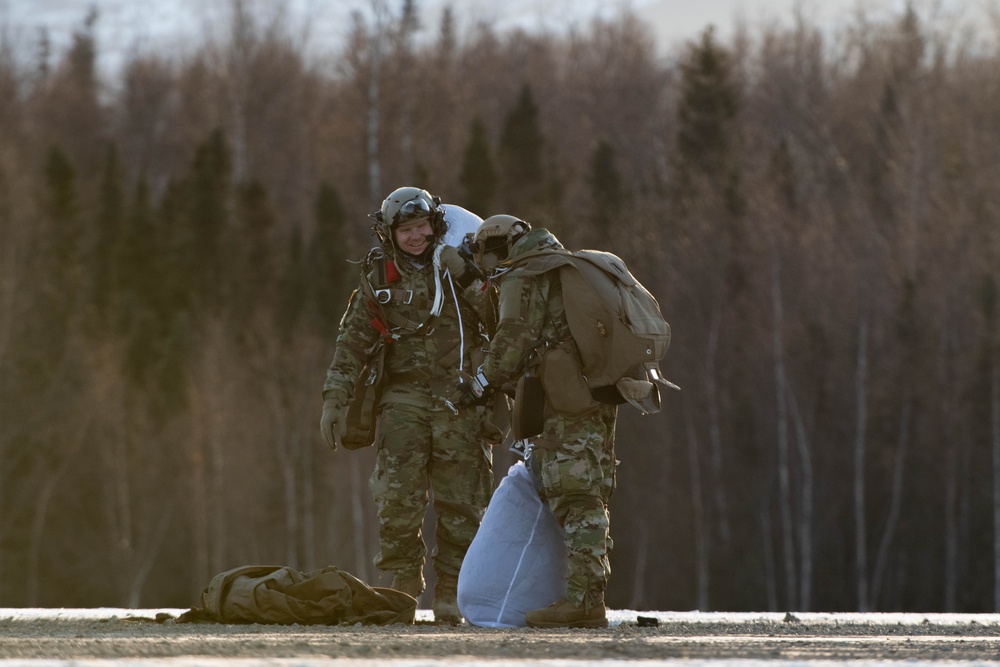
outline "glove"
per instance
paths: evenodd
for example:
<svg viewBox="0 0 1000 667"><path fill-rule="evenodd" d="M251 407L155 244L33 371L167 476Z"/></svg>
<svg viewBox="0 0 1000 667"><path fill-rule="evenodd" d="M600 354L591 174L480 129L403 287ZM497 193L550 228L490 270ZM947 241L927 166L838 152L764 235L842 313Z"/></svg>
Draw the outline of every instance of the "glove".
<svg viewBox="0 0 1000 667"><path fill-rule="evenodd" d="M444 245L440 254L440 258L442 266L448 269L453 279L457 281L466 274L469 269L467 262L461 255L458 249L449 245Z"/></svg>
<svg viewBox="0 0 1000 667"><path fill-rule="evenodd" d="M325 441L333 452L336 450L346 432L346 423L347 407L340 404L341 403L333 398L324 400L321 422L321 432Z"/></svg>
<svg viewBox="0 0 1000 667"><path fill-rule="evenodd" d="M454 390L448 404L456 411L475 405L481 405L486 403L494 390L480 369L474 377L459 370L461 380Z"/></svg>

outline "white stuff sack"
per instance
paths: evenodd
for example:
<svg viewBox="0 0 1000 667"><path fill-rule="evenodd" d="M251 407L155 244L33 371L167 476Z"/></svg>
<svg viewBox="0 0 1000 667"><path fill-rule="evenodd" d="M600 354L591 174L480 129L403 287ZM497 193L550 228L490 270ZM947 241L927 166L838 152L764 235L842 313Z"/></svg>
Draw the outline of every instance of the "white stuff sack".
<svg viewBox="0 0 1000 667"><path fill-rule="evenodd" d="M464 559L458 582L458 606L467 623L478 626L497 628L525 627L525 612L548 606L564 596L567 553L561 530L547 503L541 501L529 473L522 461L512 465L492 496L481 525Z"/></svg>
<svg viewBox="0 0 1000 667"><path fill-rule="evenodd" d="M460 206L452 204L441 204L440 208L444 211L444 219L447 224L447 230L444 236L444 243L458 248L467 234L477 231L483 220L477 215Z"/></svg>

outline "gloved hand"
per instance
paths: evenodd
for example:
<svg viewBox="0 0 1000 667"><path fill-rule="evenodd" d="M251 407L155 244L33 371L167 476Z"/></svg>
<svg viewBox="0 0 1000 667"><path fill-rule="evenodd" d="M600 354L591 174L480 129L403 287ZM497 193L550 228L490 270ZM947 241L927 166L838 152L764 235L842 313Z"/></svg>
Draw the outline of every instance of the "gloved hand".
<svg viewBox="0 0 1000 667"><path fill-rule="evenodd" d="M456 411L475 405L485 404L492 393L493 389L481 371L474 376L459 370L460 381L453 391L448 401L449 405Z"/></svg>
<svg viewBox="0 0 1000 667"><path fill-rule="evenodd" d="M464 276L469 269L467 262L461 255L458 249L449 245L444 245L441 250L440 257L442 267L447 268L453 279L457 281Z"/></svg>
<svg viewBox="0 0 1000 667"><path fill-rule="evenodd" d="M346 423L347 407L340 404L340 402L334 399L325 399L321 419L321 432L324 439L333 452L336 450L346 432Z"/></svg>

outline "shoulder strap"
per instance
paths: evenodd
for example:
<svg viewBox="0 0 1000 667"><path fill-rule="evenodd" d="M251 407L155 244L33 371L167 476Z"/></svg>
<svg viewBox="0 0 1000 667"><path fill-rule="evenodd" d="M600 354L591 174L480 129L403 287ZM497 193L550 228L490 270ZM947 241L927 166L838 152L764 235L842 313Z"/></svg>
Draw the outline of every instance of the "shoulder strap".
<svg viewBox="0 0 1000 667"><path fill-rule="evenodd" d="M544 273L573 262L574 253L564 249L544 249L526 253L510 263L510 267L518 269L521 274L529 277Z"/></svg>

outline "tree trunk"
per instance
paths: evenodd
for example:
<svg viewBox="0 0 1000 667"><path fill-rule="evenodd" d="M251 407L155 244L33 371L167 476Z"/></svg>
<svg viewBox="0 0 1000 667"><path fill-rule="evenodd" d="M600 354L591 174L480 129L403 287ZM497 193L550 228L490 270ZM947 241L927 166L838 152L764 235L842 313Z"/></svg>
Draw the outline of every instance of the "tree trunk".
<svg viewBox="0 0 1000 667"><path fill-rule="evenodd" d="M797 449L799 454L801 475L800 490L800 508L798 525L799 539L800 572L799 611L811 611L811 597L813 570L813 549L812 540L814 477L811 452L811 446L806 427L799 408L795 393L786 383L787 393L796 435Z"/></svg>
<svg viewBox="0 0 1000 667"><path fill-rule="evenodd" d="M310 440L304 434L300 433L297 437L300 443L302 454L300 461L301 491L302 495L301 501L302 515L300 526L302 547L302 561L310 568L315 567L317 560L316 535L315 527L316 515L315 486L313 452ZM301 423L307 423L305 419Z"/></svg>
<svg viewBox="0 0 1000 667"><path fill-rule="evenodd" d="M639 525L639 531L632 587L630 605L632 609L644 609L644 594L647 589L646 582L646 575L649 547L649 533L648 522L642 521Z"/></svg>
<svg viewBox="0 0 1000 667"><path fill-rule="evenodd" d="M209 508L212 528L210 553L211 557L211 575L223 571L226 563L226 546L229 533L226 518L226 502L228 497L225 486L224 478L225 461L223 439L217 431L213 420L212 434L209 442L211 454L211 500Z"/></svg>
<svg viewBox="0 0 1000 667"><path fill-rule="evenodd" d="M192 489L191 498L191 523L193 531L195 577L195 581L208 581L212 574L210 570L208 504L206 486L205 459L203 443L197 432L191 436L189 457Z"/></svg>
<svg viewBox="0 0 1000 667"><path fill-rule="evenodd" d="M994 611L1000 611L1000 362L998 350L995 346L991 358L991 422L992 444L992 477L993 543L994 596Z"/></svg>
<svg viewBox="0 0 1000 667"><path fill-rule="evenodd" d="M774 612L779 610L777 583L777 568L775 560L770 512L766 506L760 511L760 519L763 549L763 555L765 574L765 586L767 594L768 611Z"/></svg>
<svg viewBox="0 0 1000 667"><path fill-rule="evenodd" d="M706 351L706 384L709 419L712 470L713 474L712 485L714 502L720 535L724 542L728 542L730 535L727 505L723 475L721 422L716 373L716 357L718 349L722 315L722 307L720 303L714 311Z"/></svg>
<svg viewBox="0 0 1000 667"><path fill-rule="evenodd" d="M776 399L779 496L782 531L782 546L785 576L786 596L786 609L790 611L797 609L796 598L798 589L797 572L796 543L794 527L794 511L792 498L788 425L788 406L783 344L783 313L780 290L780 269L776 258L772 267L771 294L772 298L773 326L772 336Z"/></svg>
<svg viewBox="0 0 1000 667"><path fill-rule="evenodd" d="M945 444L950 437L956 440L944 449L944 522L943 531L944 547L943 578L943 612L954 613L957 609L959 529L959 452L963 446L961 432L957 425L957 409L952 389L954 381L951 375L953 368L952 355L954 351L952 335L946 329L941 331L938 342L936 381L938 394L942 397L941 403L943 411L937 434L939 441Z"/></svg>
<svg viewBox="0 0 1000 667"><path fill-rule="evenodd" d="M285 521L285 562L289 567L300 569L300 555L298 549L299 517L297 504L298 492L298 451L297 442L288 432L280 395L281 387L276 387L267 395L273 416L275 435L275 444L281 472Z"/></svg>
<svg viewBox="0 0 1000 667"><path fill-rule="evenodd" d="M857 360L855 382L856 412L856 430L854 448L854 487L853 500L855 524L855 570L858 611L865 612L869 611L869 592L866 535L865 480L865 450L866 446L868 370L868 315L862 315L859 322Z"/></svg>
<svg viewBox="0 0 1000 667"><path fill-rule="evenodd" d="M368 90L367 129L367 141L369 194L372 206L377 206L384 196L382 192L379 151L380 115L380 83L382 59L382 44L387 31L385 17L387 9L383 0L372 0L371 6L375 19L374 29L370 43L370 70Z"/></svg>
<svg viewBox="0 0 1000 667"><path fill-rule="evenodd" d="M944 589L943 612L952 613L956 612L958 581L958 474L957 455L954 447L949 447L946 454L947 458L944 483L945 487L945 501L944 552L945 556L944 569Z"/></svg>
<svg viewBox="0 0 1000 667"><path fill-rule="evenodd" d="M110 469L107 481L113 487L110 491L111 496L109 512L111 516L110 524L113 531L114 548L119 552L121 573L125 577L131 578L134 571L135 555L135 542L133 533L134 519L132 513L133 507L129 476L132 469L128 453L126 428L122 429L114 433L105 444L108 450L106 454L109 458L108 464ZM124 581L122 589L123 597L127 597L128 582Z"/></svg>
<svg viewBox="0 0 1000 667"><path fill-rule="evenodd" d="M40 607L41 555L49 505L62 477L74 462L76 453L80 450L89 429L90 417L86 416L78 429L71 430L76 436L68 448L62 451L59 466L46 478L35 504L35 509L28 550L26 583L27 591L27 607Z"/></svg>
<svg viewBox="0 0 1000 667"><path fill-rule="evenodd" d="M352 515L352 533L351 537L354 547L355 570L358 577L364 580L368 580L368 568L369 560L366 548L366 529L362 499L368 491L364 476L358 456L350 456L350 471L352 483L351 505Z"/></svg>
<svg viewBox="0 0 1000 667"><path fill-rule="evenodd" d="M898 446L894 460L890 507L876 557L872 578L870 595L873 604L877 602L885 574L888 555L898 522L902 507L903 474L905 466L905 462L910 440L910 425L912 414L912 396L908 395L905 399L900 418Z"/></svg>
<svg viewBox="0 0 1000 667"><path fill-rule="evenodd" d="M709 586L710 582L709 551L701 478L699 444L694 422L689 405L685 401L685 411L689 449L689 466L690 474L696 573L697 589L696 609L706 612L709 608Z"/></svg>
<svg viewBox="0 0 1000 667"><path fill-rule="evenodd" d="M172 520L174 505L163 503L160 507L155 530L150 531L146 547L133 560L134 565L128 587L126 607L133 609L142 608L141 593L168 533ZM147 522L153 517L146 517Z"/></svg>

